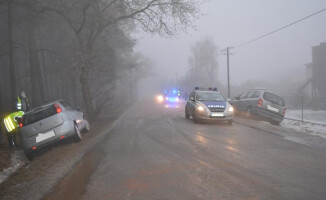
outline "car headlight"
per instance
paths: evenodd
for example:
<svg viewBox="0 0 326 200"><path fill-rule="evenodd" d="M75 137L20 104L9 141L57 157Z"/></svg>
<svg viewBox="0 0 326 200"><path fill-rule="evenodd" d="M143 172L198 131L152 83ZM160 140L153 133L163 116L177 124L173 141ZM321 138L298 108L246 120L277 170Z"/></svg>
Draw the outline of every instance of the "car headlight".
<svg viewBox="0 0 326 200"><path fill-rule="evenodd" d="M231 105L228 110L230 112L234 112L234 109Z"/></svg>
<svg viewBox="0 0 326 200"><path fill-rule="evenodd" d="M199 111L204 111L205 110L203 106L198 106L197 109Z"/></svg>
<svg viewBox="0 0 326 200"><path fill-rule="evenodd" d="M163 102L164 98L162 95L158 95L156 99L158 102Z"/></svg>

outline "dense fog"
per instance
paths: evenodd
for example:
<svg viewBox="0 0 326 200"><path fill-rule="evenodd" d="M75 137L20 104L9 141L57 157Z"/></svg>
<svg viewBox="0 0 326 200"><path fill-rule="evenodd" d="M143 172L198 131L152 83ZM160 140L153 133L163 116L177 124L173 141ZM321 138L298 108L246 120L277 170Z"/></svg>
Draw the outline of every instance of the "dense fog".
<svg viewBox="0 0 326 200"><path fill-rule="evenodd" d="M227 95L227 62L225 52L220 52L227 47L233 47L230 51L230 73L231 97L237 95L245 90L258 87L262 87L284 96L301 95L305 92L307 96L311 96L308 87L300 89L309 78L306 65L312 62L312 47L317 46L326 41L326 12L323 11L317 14L253 42L240 46L242 44L274 31L326 8L326 2L322 0L316 1L295 0L287 1L262 1L258 0L242 1L204 1L200 6L202 15L195 23L196 27L188 30L187 34L180 34L173 38L163 38L155 36L146 35L140 32L135 35L139 38L136 48L152 59L156 67L154 71L155 77L143 82L141 89L143 95L148 94L148 90L154 92L162 88L171 87L171 82L175 83L177 88L190 69L189 59L192 55L192 50L197 43L208 39L217 47L216 58L218 63L216 75L217 86ZM152 82L156 82L157 88L153 91ZM191 88L196 85L196 81L194 81Z"/></svg>
<svg viewBox="0 0 326 200"><path fill-rule="evenodd" d="M313 60L312 48L326 42L326 2L322 0L310 1L303 0L275 1L262 1L258 0L242 1L214 0L206 1L185 0L179 1L157 0L123 1L109 0L105 1L89 0L77 1L73 0L63 1L27 1L19 0L11 1L1 0L0 7L1 38L0 42L1 90L0 107L3 112L11 112L13 105L13 100L22 90L27 93L34 107L56 99L66 99L86 111L92 118L119 105L127 105L145 97L151 97L165 89L177 88L189 92L194 86L217 87L226 97L227 93L227 54L225 49L229 46L230 98L248 89L262 87L277 93L282 96L306 96L310 98L324 98L321 78L315 75L325 73L325 61L317 58Z"/></svg>

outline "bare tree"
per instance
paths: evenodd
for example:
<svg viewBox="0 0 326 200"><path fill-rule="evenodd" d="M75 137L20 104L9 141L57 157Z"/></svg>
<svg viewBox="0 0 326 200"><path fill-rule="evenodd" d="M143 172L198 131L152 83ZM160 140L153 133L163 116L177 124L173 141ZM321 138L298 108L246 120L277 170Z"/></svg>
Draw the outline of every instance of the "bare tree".
<svg viewBox="0 0 326 200"><path fill-rule="evenodd" d="M49 0L40 2L40 14L51 12L58 14L64 19L74 35L78 45L80 66L79 64L78 72L80 77L81 89L84 101L86 105L89 116L93 117L97 115L92 97L91 86L89 82L89 77L91 70L94 66L94 54L95 50L99 44L99 38L103 37L105 30L117 28L123 29L126 33L134 27L138 27L145 31L152 33L157 33L163 36L171 36L179 31L186 31L187 27L191 26L191 23L196 16L197 12L197 2L194 0L108 0L75 0L59 1Z"/></svg>
<svg viewBox="0 0 326 200"><path fill-rule="evenodd" d="M195 85L205 87L209 87L216 86L218 79L217 80L218 75L217 48L212 39L208 38L198 42L192 47L191 52L192 53L188 60L189 66L189 70L186 78L190 85Z"/></svg>

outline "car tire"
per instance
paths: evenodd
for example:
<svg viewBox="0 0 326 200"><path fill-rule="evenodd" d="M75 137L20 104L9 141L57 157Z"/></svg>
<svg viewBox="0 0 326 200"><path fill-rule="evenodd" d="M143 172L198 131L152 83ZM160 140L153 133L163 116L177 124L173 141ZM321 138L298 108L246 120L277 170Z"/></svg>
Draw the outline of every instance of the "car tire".
<svg viewBox="0 0 326 200"><path fill-rule="evenodd" d="M193 117L193 123L198 123L199 121L197 117L196 116L196 112L194 110L193 114L192 119Z"/></svg>
<svg viewBox="0 0 326 200"><path fill-rule="evenodd" d="M187 106L185 109L185 118L188 119L190 118L190 116L187 110Z"/></svg>
<svg viewBox="0 0 326 200"><path fill-rule="evenodd" d="M89 132L90 128L90 123L89 125L88 119L87 121L84 117L85 125L84 133L85 132Z"/></svg>
<svg viewBox="0 0 326 200"><path fill-rule="evenodd" d="M7 140L8 138L9 147L15 147L17 145L16 142L16 137L15 133L7 133Z"/></svg>
<svg viewBox="0 0 326 200"><path fill-rule="evenodd" d="M32 161L34 157L34 153L32 152L28 152L24 151L25 156L26 156L29 161Z"/></svg>
<svg viewBox="0 0 326 200"><path fill-rule="evenodd" d="M82 140L82 136L80 131L76 123L74 123L75 135L74 136L75 142L80 142Z"/></svg>
<svg viewBox="0 0 326 200"><path fill-rule="evenodd" d="M252 113L251 108L248 108L246 111L245 116L246 118L251 119L252 117Z"/></svg>
<svg viewBox="0 0 326 200"><path fill-rule="evenodd" d="M227 121L228 124L231 125L233 124L233 120L231 120Z"/></svg>

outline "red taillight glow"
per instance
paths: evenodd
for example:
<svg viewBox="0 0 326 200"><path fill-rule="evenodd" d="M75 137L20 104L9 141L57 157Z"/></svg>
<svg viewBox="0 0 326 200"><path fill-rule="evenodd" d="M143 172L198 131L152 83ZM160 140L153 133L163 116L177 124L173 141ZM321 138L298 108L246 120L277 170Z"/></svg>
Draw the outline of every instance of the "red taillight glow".
<svg viewBox="0 0 326 200"><path fill-rule="evenodd" d="M262 107L263 103L263 99L261 98L259 98L258 103L258 107Z"/></svg>
<svg viewBox="0 0 326 200"><path fill-rule="evenodd" d="M20 128L24 126L23 125L21 122L19 125Z"/></svg>
<svg viewBox="0 0 326 200"><path fill-rule="evenodd" d="M61 108L58 104L54 104L55 108L56 108L56 112L59 113L63 110Z"/></svg>
<svg viewBox="0 0 326 200"><path fill-rule="evenodd" d="M62 139L66 136L60 136L60 139Z"/></svg>
<svg viewBox="0 0 326 200"><path fill-rule="evenodd" d="M32 147L32 150L36 150L38 148L36 147Z"/></svg>
<svg viewBox="0 0 326 200"><path fill-rule="evenodd" d="M285 116L286 110L286 108L284 108L283 112L283 116Z"/></svg>

